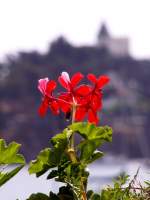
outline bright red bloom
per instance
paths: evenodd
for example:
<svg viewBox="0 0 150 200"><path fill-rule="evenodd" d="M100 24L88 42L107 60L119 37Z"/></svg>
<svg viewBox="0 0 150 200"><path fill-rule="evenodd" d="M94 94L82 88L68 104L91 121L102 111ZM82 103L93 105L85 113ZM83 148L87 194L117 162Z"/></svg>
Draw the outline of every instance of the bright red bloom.
<svg viewBox="0 0 150 200"><path fill-rule="evenodd" d="M110 81L109 77L105 75L101 76L100 75L97 79L96 76L92 74L88 74L87 78L95 85L96 89L101 89Z"/></svg>
<svg viewBox="0 0 150 200"><path fill-rule="evenodd" d="M84 103L81 103L81 106L78 107L76 113L76 120L80 121L83 120L86 114L89 122L97 124L98 123L98 119L97 112L101 110L102 108L102 90L103 86L109 82L109 78L106 76L101 76L97 79L93 74L89 74L87 77L94 85L92 90L89 94L84 100Z"/></svg>
<svg viewBox="0 0 150 200"><path fill-rule="evenodd" d="M70 78L67 72L62 72L61 76L58 79L60 83L67 91L68 92L61 93L59 97L59 103L62 110L62 111L66 113L71 112L73 104L78 106L80 98L84 97L84 96L88 95L92 88L86 85L81 85L77 87L77 84L82 80L84 76L80 73L79 72L73 75L71 79Z"/></svg>
<svg viewBox="0 0 150 200"><path fill-rule="evenodd" d="M87 78L94 84L93 89L91 93L89 98L88 109L88 118L89 122L99 123L98 122L97 112L101 110L102 108L102 89L109 81L109 77L107 76L100 76L97 78L92 74L88 74Z"/></svg>
<svg viewBox="0 0 150 200"><path fill-rule="evenodd" d="M98 115L97 117L97 112L101 110L102 106L102 89L109 81L109 77L107 76L100 76L97 78L92 74L88 74L87 78L92 82L92 85L87 85L83 84L78 86L79 82L83 79L84 76L79 72L73 75L71 79L70 78L67 72L62 72L61 76L59 76L58 80L62 86L66 89L66 92L61 92L57 98L53 96L53 91L55 90L56 86L56 82L47 78L43 79L40 79L39 82L38 88L43 95L43 100L41 105L39 109L40 116L44 116L47 111L48 107L51 109L54 114L58 114L59 112L59 108L68 116L72 115L73 108L74 106L75 110L75 121L81 121L86 117L89 122L97 124L99 120Z"/></svg>
<svg viewBox="0 0 150 200"><path fill-rule="evenodd" d="M71 79L70 78L68 73L66 72L62 72L61 77L60 75L58 79L60 83L68 92L71 92L83 78L84 76L79 72L73 75Z"/></svg>
<svg viewBox="0 0 150 200"><path fill-rule="evenodd" d="M52 80L47 79L49 78L43 78L45 79L40 79L38 82L38 88L43 95L43 99L41 104L39 108L39 112L40 116L45 116L46 113L48 108L50 108L54 114L58 114L59 112L59 108L58 104L56 100L53 96L53 94L52 94L56 87L56 82Z"/></svg>
<svg viewBox="0 0 150 200"><path fill-rule="evenodd" d="M77 107L75 118L77 121L81 121L87 116L88 121L92 123L96 124L98 123L98 119L97 114L98 109L94 109L93 107L93 103L94 99L92 99L92 95L91 94L89 95L84 99L83 98L80 102L80 105L78 106Z"/></svg>
<svg viewBox="0 0 150 200"><path fill-rule="evenodd" d="M94 82L93 91L91 95L92 101L91 100L92 106L92 108L98 110L96 109L100 110L102 107L102 89L109 81L110 80L108 76L102 75L104 76L100 76L97 78L94 76L96 75L90 74L89 73L87 77L93 84Z"/></svg>

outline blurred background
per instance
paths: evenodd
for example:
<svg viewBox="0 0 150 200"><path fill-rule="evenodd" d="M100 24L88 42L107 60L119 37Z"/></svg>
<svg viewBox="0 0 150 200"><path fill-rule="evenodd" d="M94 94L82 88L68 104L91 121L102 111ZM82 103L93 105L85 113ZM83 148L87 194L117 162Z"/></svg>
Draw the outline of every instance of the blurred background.
<svg viewBox="0 0 150 200"><path fill-rule="evenodd" d="M37 111L41 101L41 96L37 88L38 79L45 77L55 80L62 71L66 71L71 75L79 71L86 75L89 73L100 75L106 74L110 76L111 80L110 84L104 89L104 107L100 114L101 120L100 125L108 125L112 127L113 131L113 142L103 146L103 150L111 155L117 155L117 158L146 158L149 165L148 159L150 155L150 125L149 121L150 115L150 88L150 28L149 24L150 14L149 10L150 2L145 0L144 1L128 0L124 1L116 0L93 0L54 0L12 0L0 1L0 106L0 137L5 138L8 142L14 140L22 144L22 152L28 160L34 159L36 155L43 147L48 146L49 139L55 133L60 132L65 126L64 115L54 116L49 112L45 118L41 119L38 115Z"/></svg>

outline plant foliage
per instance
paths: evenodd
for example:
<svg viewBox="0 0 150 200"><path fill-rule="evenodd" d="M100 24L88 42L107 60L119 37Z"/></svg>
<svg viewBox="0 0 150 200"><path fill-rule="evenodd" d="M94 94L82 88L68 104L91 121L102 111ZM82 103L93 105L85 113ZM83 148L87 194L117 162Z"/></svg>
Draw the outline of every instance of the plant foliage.
<svg viewBox="0 0 150 200"><path fill-rule="evenodd" d="M18 154L18 152L20 148L21 145L15 142L11 142L7 147L7 145L4 139L0 139L0 186L1 186L9 180L21 170L25 163L25 161L24 157L20 154ZM18 165L14 168L12 169L11 165ZM6 169L10 168L9 169L9 170Z"/></svg>
<svg viewBox="0 0 150 200"><path fill-rule="evenodd" d="M29 170L30 174L36 174L36 176L42 175L47 171L51 169L46 179L50 179L55 178L55 180L65 183L69 187L73 194L75 199L80 199L82 194L81 193L82 187L86 187L89 174L86 170L87 165L97 159L103 155L103 153L97 150L105 141L109 142L112 138L112 132L111 128L107 127L97 127L93 124L87 123L83 123L77 122L79 123L74 123L66 128L63 132L56 135L50 141L52 146L51 148L47 148L41 151L37 157L38 158L30 163ZM73 134L79 134L82 138L76 147L75 153L68 145L68 141Z"/></svg>

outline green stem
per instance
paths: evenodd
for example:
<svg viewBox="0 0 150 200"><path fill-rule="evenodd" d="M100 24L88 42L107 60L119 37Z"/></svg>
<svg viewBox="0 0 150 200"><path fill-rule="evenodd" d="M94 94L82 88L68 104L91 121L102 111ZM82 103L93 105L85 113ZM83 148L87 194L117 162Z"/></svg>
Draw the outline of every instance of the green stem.
<svg viewBox="0 0 150 200"><path fill-rule="evenodd" d="M70 146L68 150L68 152L70 159L73 163L77 163L77 158L74 146L74 134L73 132L70 138L70 143L69 147ZM81 189L82 197L81 196L82 200L87 200L86 193L82 179L81 178L82 185ZM76 105L73 105L72 116L72 125L75 121L76 106Z"/></svg>
<svg viewBox="0 0 150 200"><path fill-rule="evenodd" d="M77 161L76 155L74 147L74 133L72 133L70 137L70 141L69 145L68 152L70 159L73 163L76 163ZM74 123L75 119L76 106L74 105L73 104L72 118L72 125Z"/></svg>
<svg viewBox="0 0 150 200"><path fill-rule="evenodd" d="M70 138L70 148L74 150L74 133L73 133ZM75 117L76 107L77 106L73 105L72 116L72 125L75 121Z"/></svg>

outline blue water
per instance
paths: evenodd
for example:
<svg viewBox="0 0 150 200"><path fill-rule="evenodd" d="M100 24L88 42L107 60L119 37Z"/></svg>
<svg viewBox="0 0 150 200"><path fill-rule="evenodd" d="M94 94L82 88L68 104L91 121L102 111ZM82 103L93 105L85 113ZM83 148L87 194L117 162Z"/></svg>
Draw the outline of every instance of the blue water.
<svg viewBox="0 0 150 200"><path fill-rule="evenodd" d="M136 172L138 168L139 167L140 167L139 178L140 181L146 180L150 180L150 167L146 166L143 160L126 160L118 158L109 157L102 161L93 165L89 165L89 170L91 175L89 181L88 189L93 189L96 191L98 191L109 184L112 184L112 179L119 175L120 173L125 171L127 173L132 177ZM17 200L15 199L23 200L27 199L32 193L42 192L48 194L50 190L54 191L58 191L58 187L62 184L52 181L54 180L46 180L46 175L41 176L43 177L37 178L33 175L29 175L27 170L27 166L26 166L12 179L3 186L0 189L0 199L5 200Z"/></svg>

